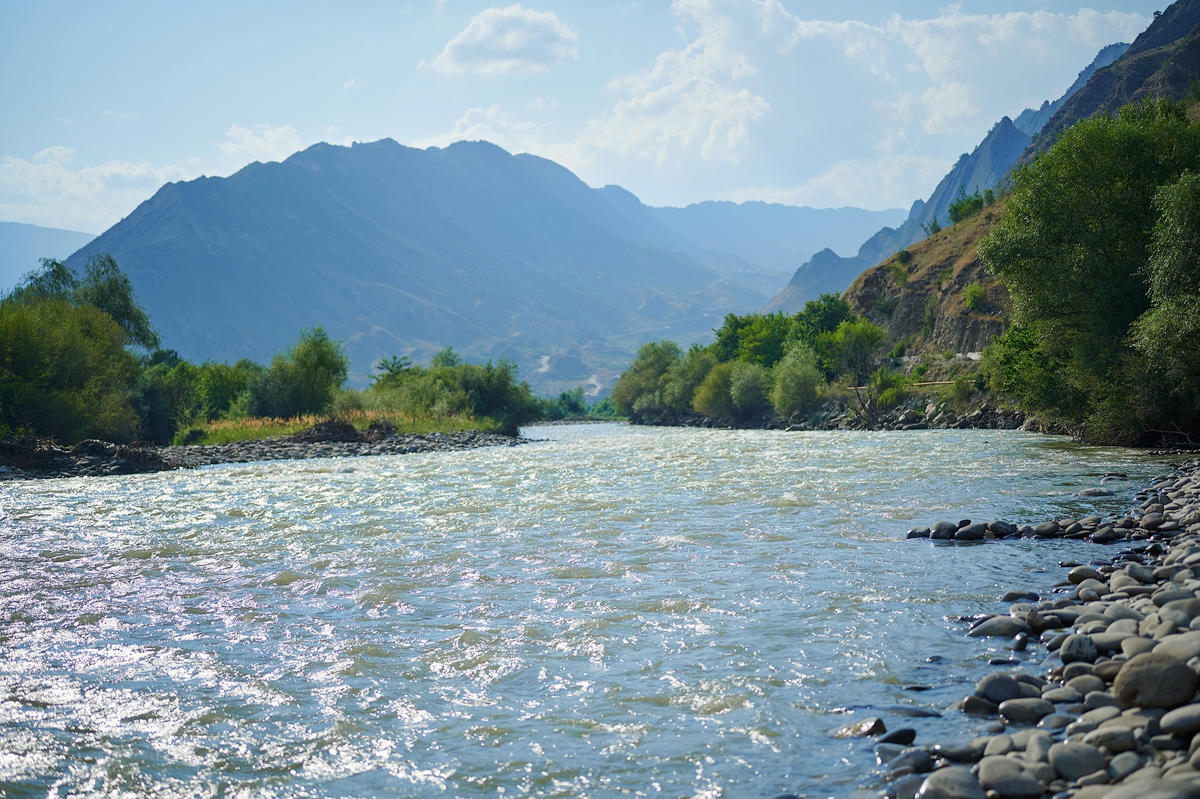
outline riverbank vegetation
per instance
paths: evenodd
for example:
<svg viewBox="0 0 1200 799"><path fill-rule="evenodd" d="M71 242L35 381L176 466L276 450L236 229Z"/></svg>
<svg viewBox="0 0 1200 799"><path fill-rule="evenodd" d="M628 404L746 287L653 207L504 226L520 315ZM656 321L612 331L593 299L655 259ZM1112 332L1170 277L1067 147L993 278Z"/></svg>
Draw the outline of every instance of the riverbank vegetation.
<svg viewBox="0 0 1200 799"><path fill-rule="evenodd" d="M1150 100L1122 108L1118 114L1084 120L1068 130L1048 152L1015 173L1006 215L979 247L986 266L1006 285L1012 298L1012 325L986 352L985 368L990 388L1042 417L1058 422L1090 441L1144 445L1165 440L1200 443L1200 263L1200 125L1190 119L1185 103Z"/></svg>
<svg viewBox="0 0 1200 799"><path fill-rule="evenodd" d="M618 409L637 423L710 423L740 426L828 423L845 412L855 426L873 426L883 413L903 402L918 412L929 399L963 411L970 403L1007 406L1036 417L1039 428L1067 431L1086 441L1129 445L1200 444L1200 147L1197 103L1151 100L1076 124L1047 152L1016 172L1006 196L960 191L948 227L864 273L842 298L826 294L792 317L770 314L729 315L712 344L683 351L671 341L645 345L613 391ZM963 357L964 369L949 373L932 353L939 342L977 350L989 341L979 363ZM922 345L923 357L902 359L916 342ZM947 265L935 276L920 260Z"/></svg>
<svg viewBox="0 0 1200 799"><path fill-rule="evenodd" d="M401 434L483 430L515 435L520 426L538 420L614 414L611 402L589 408L581 388L548 400L536 397L511 362L468 364L450 347L438 353L427 368L397 356L382 360L366 389L346 388L349 362L340 344L319 327L302 331L296 342L265 365L245 359L233 364L213 362L193 363L163 348L147 313L136 300L130 282L110 256L94 256L79 275L58 261L48 260L0 300L0 437L32 435L69 443L91 438L116 442L223 443L298 432L332 416L364 429L374 422L385 422Z"/></svg>

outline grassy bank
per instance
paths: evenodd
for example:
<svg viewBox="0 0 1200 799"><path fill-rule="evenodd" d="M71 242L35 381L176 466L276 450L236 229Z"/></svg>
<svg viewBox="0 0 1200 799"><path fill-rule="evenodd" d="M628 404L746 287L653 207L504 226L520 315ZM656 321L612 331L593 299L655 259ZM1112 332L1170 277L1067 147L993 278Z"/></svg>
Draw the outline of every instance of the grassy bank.
<svg viewBox="0 0 1200 799"><path fill-rule="evenodd" d="M222 444L296 434L330 418L322 415L306 414L288 418L266 417L248 417L230 420L213 420L178 433L172 441L173 445L192 444ZM493 432L498 428L491 418L477 418L465 415L435 416L392 411L345 411L337 415L338 419L352 424L356 429L365 430L374 422L385 421L392 425L397 433L410 434L449 433L475 430Z"/></svg>

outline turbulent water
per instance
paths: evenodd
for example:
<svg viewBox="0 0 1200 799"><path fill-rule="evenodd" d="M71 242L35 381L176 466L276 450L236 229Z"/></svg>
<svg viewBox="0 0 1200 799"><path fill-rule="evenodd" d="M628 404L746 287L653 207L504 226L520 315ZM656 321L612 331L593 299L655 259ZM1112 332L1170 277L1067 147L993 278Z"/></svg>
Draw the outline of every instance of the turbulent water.
<svg viewBox="0 0 1200 799"><path fill-rule="evenodd" d="M997 594L1012 587L1047 591L1061 576L1058 559L1098 557L1109 549L1075 542L944 545L902 540L908 527L944 518L1033 520L1124 508L1135 487L1163 465L1132 451L1086 448L1020 432L821 433L735 432L596 425L531 429L535 444L464 452L232 465L153 475L0 484L0 795L717 797L840 796L871 780L871 744L830 739L828 729L866 715L881 715L890 727L913 724L912 709L941 709L964 695L1004 645L966 638L957 615L999 609ZM975 722L954 714L915 721L923 740L966 734ZM1108 470L1128 473L1111 499L1079 499Z"/></svg>

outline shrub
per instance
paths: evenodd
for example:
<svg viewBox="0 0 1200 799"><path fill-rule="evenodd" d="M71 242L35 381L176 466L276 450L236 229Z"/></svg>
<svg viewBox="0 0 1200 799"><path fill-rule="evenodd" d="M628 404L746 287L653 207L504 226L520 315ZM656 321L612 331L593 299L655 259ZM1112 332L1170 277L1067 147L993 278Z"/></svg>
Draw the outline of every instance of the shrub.
<svg viewBox="0 0 1200 799"><path fill-rule="evenodd" d="M983 286L978 283L972 283L964 288L963 298L965 306L972 311L976 311L983 307L986 301L986 292Z"/></svg>
<svg viewBox="0 0 1200 799"><path fill-rule="evenodd" d="M694 345L685 355L671 366L661 380L661 399L664 407L676 413L686 414L692 411L692 403L696 390L717 362L716 356L706 349Z"/></svg>
<svg viewBox="0 0 1200 799"><path fill-rule="evenodd" d="M950 203L948 212L951 224L955 224L968 218L982 210L987 203L984 196L977 189L972 195L967 195L964 188L960 185L958 198Z"/></svg>
<svg viewBox="0 0 1200 799"><path fill-rule="evenodd" d="M781 417L790 418L797 414L806 414L815 409L820 391L825 382L818 366L816 354L811 348L798 344L792 346L782 360L776 366L774 372L775 380L771 397L772 404Z"/></svg>
<svg viewBox="0 0 1200 799"><path fill-rule="evenodd" d="M741 361L735 363L730 376L729 392L731 401L739 419L745 421L765 415L771 410L770 398L773 387L771 371L757 363Z"/></svg>
<svg viewBox="0 0 1200 799"><path fill-rule="evenodd" d="M886 294L881 294L876 300L874 307L874 311L889 318L895 310L897 302L893 296Z"/></svg>
<svg viewBox="0 0 1200 799"><path fill-rule="evenodd" d="M646 343L640 347L632 364L618 379L613 389L612 398L619 414L627 416L635 423L659 420L667 409L661 396L662 380L670 368L682 357L678 344L668 341Z"/></svg>
<svg viewBox="0 0 1200 799"><path fill-rule="evenodd" d="M697 412L712 419L733 420L737 413L730 395L731 379L735 362L717 363L697 388L693 401L693 408Z"/></svg>
<svg viewBox="0 0 1200 799"><path fill-rule="evenodd" d="M248 404L251 416L286 418L324 411L347 376L348 360L340 343L331 340L323 327L303 330L296 344L285 352L275 356L266 370L251 377L248 383Z"/></svg>
<svg viewBox="0 0 1200 799"><path fill-rule="evenodd" d="M117 442L137 439L141 423L132 404L132 392L139 368L136 359L125 348L127 333L107 314L91 305L74 305L60 297L40 300L28 296L22 301L0 302L0 422L11 431L23 431L72 443L85 438L103 438Z"/></svg>
<svg viewBox="0 0 1200 799"><path fill-rule="evenodd" d="M939 303L939 299L937 295L931 295L926 301L923 314L922 336L928 338L933 332L936 322Z"/></svg>

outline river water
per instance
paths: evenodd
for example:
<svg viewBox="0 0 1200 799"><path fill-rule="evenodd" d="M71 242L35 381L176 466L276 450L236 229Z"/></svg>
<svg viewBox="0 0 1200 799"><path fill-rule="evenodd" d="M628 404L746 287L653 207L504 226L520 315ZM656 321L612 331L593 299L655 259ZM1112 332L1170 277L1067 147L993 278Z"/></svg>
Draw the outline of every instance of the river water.
<svg viewBox="0 0 1200 799"><path fill-rule="evenodd" d="M1076 542L945 545L902 540L907 528L941 518L1026 521L1119 510L1162 463L1130 450L1089 448L1022 432L793 433L591 426L533 427L534 444L464 452L229 465L153 475L0 484L0 794L8 796L127 796L702 797L843 796L872 780L871 743L830 739L827 730L870 714L921 730L918 742L971 733L980 723L960 716L914 719L908 713L942 709L967 693L1004 645L966 638L958 615L1004 609L995 599L1009 587L1047 591L1062 575L1057 560L1098 558L1112 549ZM1108 470L1128 473L1111 498L1079 499Z"/></svg>

